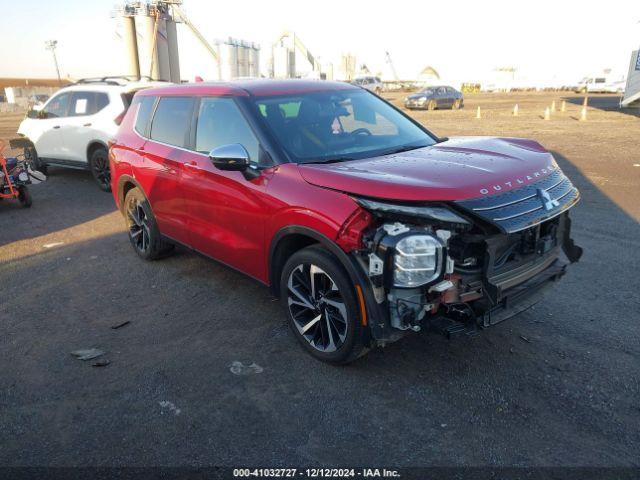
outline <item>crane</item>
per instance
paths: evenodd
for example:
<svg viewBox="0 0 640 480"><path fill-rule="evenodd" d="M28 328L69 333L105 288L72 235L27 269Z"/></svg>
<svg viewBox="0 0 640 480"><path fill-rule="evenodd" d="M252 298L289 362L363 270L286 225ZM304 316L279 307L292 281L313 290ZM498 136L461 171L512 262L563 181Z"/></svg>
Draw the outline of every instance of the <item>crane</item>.
<svg viewBox="0 0 640 480"><path fill-rule="evenodd" d="M399 81L399 78L396 71L389 52L387 50L385 53L385 60L386 62L389 66L391 70L392 75L395 81Z"/></svg>
<svg viewBox="0 0 640 480"><path fill-rule="evenodd" d="M180 19L191 31L194 35L213 57L218 63L219 61L218 55L216 51L195 26L189 19L179 5L182 2L173 0L174 1L168 1L165 3L171 3L174 15L178 14L177 15Z"/></svg>
<svg viewBox="0 0 640 480"><path fill-rule="evenodd" d="M292 39L294 48L298 50L308 61L311 65L314 71L320 73L321 71L321 67L320 63L310 52L299 38L294 32L284 31L276 41L274 45L282 41L283 39L288 38Z"/></svg>

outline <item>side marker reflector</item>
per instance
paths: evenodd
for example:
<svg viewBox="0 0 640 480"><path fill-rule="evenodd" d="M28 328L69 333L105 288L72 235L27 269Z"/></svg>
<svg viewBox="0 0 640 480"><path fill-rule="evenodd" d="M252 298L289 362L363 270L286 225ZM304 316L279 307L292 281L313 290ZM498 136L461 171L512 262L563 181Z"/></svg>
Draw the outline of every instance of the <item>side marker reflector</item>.
<svg viewBox="0 0 640 480"><path fill-rule="evenodd" d="M367 326L367 316L365 303L362 289L360 285L356 285L356 288L359 304L361 315L361 323L363 326Z"/></svg>

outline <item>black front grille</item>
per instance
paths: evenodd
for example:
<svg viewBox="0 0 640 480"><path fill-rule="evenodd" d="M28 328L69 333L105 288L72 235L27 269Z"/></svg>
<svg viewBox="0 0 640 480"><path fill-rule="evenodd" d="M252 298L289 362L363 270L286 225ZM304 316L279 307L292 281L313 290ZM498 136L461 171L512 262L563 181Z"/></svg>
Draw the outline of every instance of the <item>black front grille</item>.
<svg viewBox="0 0 640 480"><path fill-rule="evenodd" d="M579 199L579 193L568 178L558 168L552 174L538 182L505 193L468 200L455 202L462 208L497 226L503 231L509 233L517 232L556 216L573 206ZM548 198L543 198L544 192L548 193ZM548 204L551 208L547 208L544 204Z"/></svg>

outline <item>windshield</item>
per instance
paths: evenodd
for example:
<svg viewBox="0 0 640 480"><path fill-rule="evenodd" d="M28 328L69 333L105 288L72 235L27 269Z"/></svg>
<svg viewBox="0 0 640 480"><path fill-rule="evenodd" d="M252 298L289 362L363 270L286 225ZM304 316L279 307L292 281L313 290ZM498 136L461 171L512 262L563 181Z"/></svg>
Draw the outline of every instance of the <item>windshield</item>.
<svg viewBox="0 0 640 480"><path fill-rule="evenodd" d="M339 161L363 158L409 150L435 144L435 140L423 130L389 105L366 91L354 90L316 92L282 96L259 97L254 100L265 123L293 161L299 163Z"/></svg>

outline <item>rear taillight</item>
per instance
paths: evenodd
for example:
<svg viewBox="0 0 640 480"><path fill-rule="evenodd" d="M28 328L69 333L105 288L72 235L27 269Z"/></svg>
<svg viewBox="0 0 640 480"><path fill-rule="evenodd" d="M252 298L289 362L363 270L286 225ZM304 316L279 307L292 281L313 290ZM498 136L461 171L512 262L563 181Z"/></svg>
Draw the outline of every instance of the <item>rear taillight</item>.
<svg viewBox="0 0 640 480"><path fill-rule="evenodd" d="M122 122L127 112L126 108L125 110L120 113L114 120L115 124L119 126Z"/></svg>

